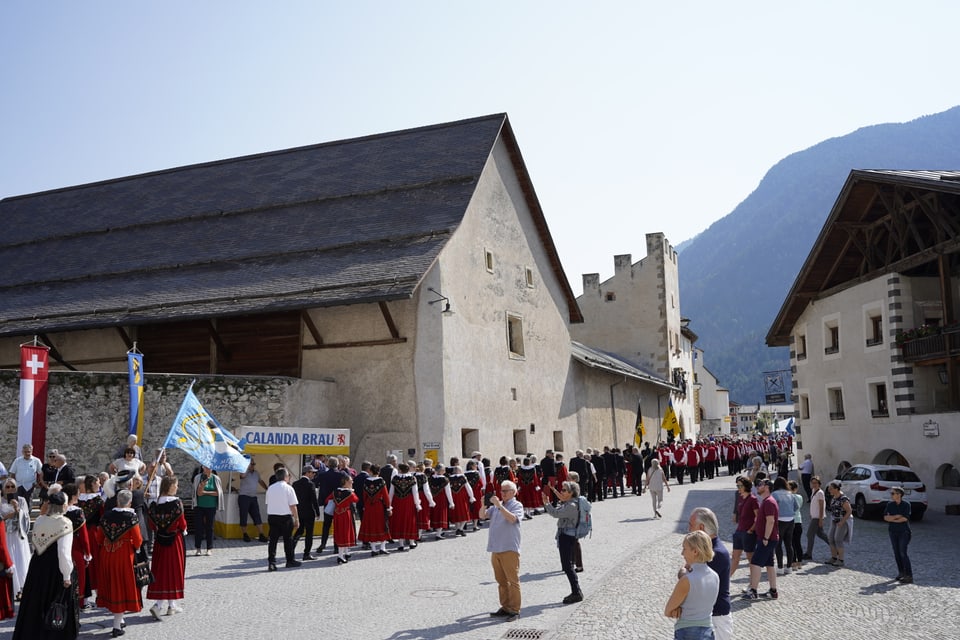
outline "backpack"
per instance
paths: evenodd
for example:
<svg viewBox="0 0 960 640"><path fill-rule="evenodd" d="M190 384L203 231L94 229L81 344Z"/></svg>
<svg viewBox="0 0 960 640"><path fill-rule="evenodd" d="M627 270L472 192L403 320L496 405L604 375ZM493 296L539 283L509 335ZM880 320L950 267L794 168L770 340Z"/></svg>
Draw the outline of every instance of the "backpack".
<svg viewBox="0 0 960 640"><path fill-rule="evenodd" d="M592 519L591 514L592 504L585 498L581 495L578 499L578 521L576 529L576 538L581 539L592 535Z"/></svg>

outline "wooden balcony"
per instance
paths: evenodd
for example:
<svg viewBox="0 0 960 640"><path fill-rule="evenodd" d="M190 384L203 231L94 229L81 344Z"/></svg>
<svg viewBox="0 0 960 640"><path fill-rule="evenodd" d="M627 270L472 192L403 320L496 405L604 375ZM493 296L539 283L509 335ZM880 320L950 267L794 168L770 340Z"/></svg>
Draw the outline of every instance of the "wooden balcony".
<svg viewBox="0 0 960 640"><path fill-rule="evenodd" d="M937 334L912 339L901 344L902 355L905 362L921 363L925 361L933 361L929 364L943 361L952 356L960 356L960 327L956 325L943 329Z"/></svg>

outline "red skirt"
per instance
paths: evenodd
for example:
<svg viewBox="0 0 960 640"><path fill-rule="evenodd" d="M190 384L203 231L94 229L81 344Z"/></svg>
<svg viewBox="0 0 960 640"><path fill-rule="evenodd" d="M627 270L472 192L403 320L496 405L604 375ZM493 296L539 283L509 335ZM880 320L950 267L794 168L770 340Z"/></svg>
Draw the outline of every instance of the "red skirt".
<svg viewBox="0 0 960 640"><path fill-rule="evenodd" d="M459 491L453 494L454 499L453 512L450 520L454 523L468 522L471 518L469 496L465 487Z"/></svg>
<svg viewBox="0 0 960 640"><path fill-rule="evenodd" d="M435 506L430 509L430 514L431 528L435 529L444 530L448 528L449 506L445 490L438 495L434 496Z"/></svg>
<svg viewBox="0 0 960 640"><path fill-rule="evenodd" d="M419 538L418 533L416 508L412 494L403 498L395 498L392 505L393 511L390 520L390 530L391 534L394 539L416 540ZM427 505L423 505L425 509Z"/></svg>
<svg viewBox="0 0 960 640"><path fill-rule="evenodd" d="M382 499L369 499L365 504L360 526L358 538L361 542L380 542L390 540L390 534L387 528L387 523L386 506Z"/></svg>
<svg viewBox="0 0 960 640"><path fill-rule="evenodd" d="M420 504L423 508L417 511L417 529L424 531L428 531L430 528L430 504L427 500L427 495L422 490L420 493Z"/></svg>

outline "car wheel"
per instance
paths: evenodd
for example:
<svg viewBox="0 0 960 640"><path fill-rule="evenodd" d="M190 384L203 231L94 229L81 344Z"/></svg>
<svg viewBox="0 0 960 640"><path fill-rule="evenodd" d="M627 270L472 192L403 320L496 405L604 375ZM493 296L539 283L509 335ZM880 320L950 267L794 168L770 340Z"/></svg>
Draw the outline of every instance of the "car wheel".
<svg viewBox="0 0 960 640"><path fill-rule="evenodd" d="M862 494L858 494L855 499L854 511L854 515L860 519L866 519L867 515L867 507L866 502Z"/></svg>

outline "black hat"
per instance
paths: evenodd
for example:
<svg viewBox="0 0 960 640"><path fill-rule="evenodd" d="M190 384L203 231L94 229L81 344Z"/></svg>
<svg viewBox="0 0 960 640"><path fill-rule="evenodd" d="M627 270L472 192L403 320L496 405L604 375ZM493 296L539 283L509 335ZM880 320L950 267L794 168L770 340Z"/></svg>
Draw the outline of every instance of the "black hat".
<svg viewBox="0 0 960 640"><path fill-rule="evenodd" d="M60 491L55 493L48 494L47 499L51 504L60 505L64 505L66 501L66 496L64 492Z"/></svg>
<svg viewBox="0 0 960 640"><path fill-rule="evenodd" d="M136 473L129 469L123 469L116 474L115 479L116 484L123 484L130 481Z"/></svg>

